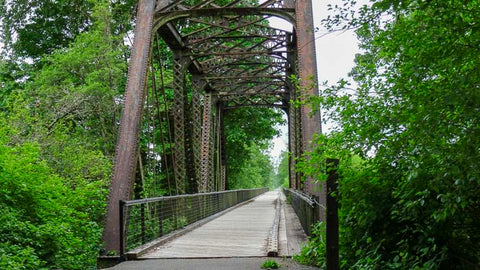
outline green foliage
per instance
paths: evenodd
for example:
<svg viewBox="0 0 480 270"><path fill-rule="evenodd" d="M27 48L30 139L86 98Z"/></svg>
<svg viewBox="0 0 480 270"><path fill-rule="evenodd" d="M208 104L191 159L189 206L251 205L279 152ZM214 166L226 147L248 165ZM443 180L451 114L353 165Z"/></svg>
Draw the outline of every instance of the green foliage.
<svg viewBox="0 0 480 270"><path fill-rule="evenodd" d="M240 168L234 167L230 167L229 182L229 189L235 189L251 188L262 187L272 187L274 175L274 168L269 156L263 152L258 146L253 144L245 147L246 152L249 156L243 163Z"/></svg>
<svg viewBox="0 0 480 270"><path fill-rule="evenodd" d="M301 249L300 254L293 255L293 259L304 265L311 265L326 268L326 236L325 225L322 221L313 225L312 231L312 235L307 239L309 240Z"/></svg>
<svg viewBox="0 0 480 270"><path fill-rule="evenodd" d="M93 1L84 0L64 1L33 1L22 0L18 1L1 1L1 7L2 37L8 47L16 54L21 56L37 58L56 49L64 47L75 38L77 34L87 29L92 25L88 14L92 11Z"/></svg>
<svg viewBox="0 0 480 270"><path fill-rule="evenodd" d="M86 206L85 200L89 196L87 188L73 191L64 185L64 180L53 173L46 163L40 159L40 149L38 144L30 143L12 146L5 144L9 141L6 135L11 132L3 129L0 135L0 241L0 269L38 269L42 268L83 269L89 265L95 265L95 259L98 252L98 242L101 232L99 225L92 221L88 213L93 212L103 211L104 205L87 204L89 208L102 208L89 210ZM105 196L100 196L103 201Z"/></svg>
<svg viewBox="0 0 480 270"><path fill-rule="evenodd" d="M281 186L287 188L289 187L289 157L288 152L282 152L280 156L280 163L278 164L277 173L275 176L275 180L274 187L278 187Z"/></svg>
<svg viewBox="0 0 480 270"><path fill-rule="evenodd" d="M283 123L281 113L273 109L259 108L242 108L240 109L230 110L225 116L226 146L227 151L229 182L229 189L242 188L248 188L272 186L274 175L274 169L272 163L267 154L263 153L267 150L269 140L278 135L278 131L274 128L275 124Z"/></svg>
<svg viewBox="0 0 480 270"><path fill-rule="evenodd" d="M107 188L110 176L121 96L125 83L127 49L123 44L123 34L131 28L128 24L132 1L91 1L48 3L18 1L10 4L11 9L6 13L0 12L3 36L12 34L16 39L5 39L6 50L0 60L0 145L0 269L87 269L95 266L100 246L101 229L104 216ZM77 8L83 9L75 14L64 15ZM22 63L21 58L33 60L33 64ZM70 26L64 26L66 17ZM41 21L49 22L42 26ZM62 33L56 33L59 28Z"/></svg>
<svg viewBox="0 0 480 270"><path fill-rule="evenodd" d="M79 34L71 46L54 52L42 60L42 68L31 74L28 80L10 94L7 103L9 126L17 131L11 137L12 142L20 143L35 141L41 145L43 159L60 175L68 181L73 190L78 186L74 178L86 179L88 183L106 181L110 172L110 161L102 155L113 155L116 130L116 122L118 118L120 104L116 100L124 86L125 65L123 61L123 46L119 37L111 35L109 31L110 17L107 4L98 2L92 15L95 19L90 32Z"/></svg>
<svg viewBox="0 0 480 270"><path fill-rule="evenodd" d="M318 147L311 155L312 160L304 162L302 170L308 174L323 177L318 161L328 157L339 157L341 162L339 170L342 177L339 184L340 218L340 234L342 265L346 268L367 269L474 269L480 264L479 227L480 159L479 74L480 58L477 49L480 45L480 33L478 29L480 6L478 1L393 1L383 0L361 8L358 14L349 12L348 7L351 1L333 17L326 21L329 27L355 27L361 42L362 53L357 55L354 69L350 73L359 86L355 89L348 89L344 80L334 87L327 87L310 100L324 109L327 118L338 123L338 129L327 137L321 135L315 140Z"/></svg>
<svg viewBox="0 0 480 270"><path fill-rule="evenodd" d="M34 132L39 133L43 132L49 135L59 126L65 126L71 131L83 133L78 135L89 137L90 143L103 147L104 153L113 152L112 138L116 132L115 125L119 108L115 99L124 87L124 79L125 65L122 58L121 39L109 34L109 17L106 6L99 5L94 15L96 20L92 30L87 33L78 35L72 45L65 49L56 51L51 55L45 58L43 62L43 68L33 77L24 94L28 96L27 102L36 104L32 111L32 117L38 127Z"/></svg>
<svg viewBox="0 0 480 270"><path fill-rule="evenodd" d="M19 64L12 61L6 60L0 57L0 89L2 89L0 92L0 111L5 111L10 94L16 90L21 87L18 81L22 79L26 72L22 70Z"/></svg>
<svg viewBox="0 0 480 270"><path fill-rule="evenodd" d="M261 268L264 269L277 269L281 267L281 266L277 261L271 260L267 260L262 264Z"/></svg>

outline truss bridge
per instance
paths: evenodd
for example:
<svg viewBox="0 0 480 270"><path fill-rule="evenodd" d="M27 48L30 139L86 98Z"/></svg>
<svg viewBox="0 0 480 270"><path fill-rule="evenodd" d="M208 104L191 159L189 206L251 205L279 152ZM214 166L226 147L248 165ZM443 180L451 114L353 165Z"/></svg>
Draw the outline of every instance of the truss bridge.
<svg viewBox="0 0 480 270"><path fill-rule="evenodd" d="M105 253L116 254L122 258L133 259L145 256L146 252L137 250L146 246L151 257L168 257L197 258L206 253L208 257L243 256L276 256L279 252L279 231L289 236L287 220L292 219L292 229L299 228L309 234L311 224L319 220L325 220L326 190L311 179L302 180L296 169L296 159L308 150L314 133L321 132L320 115L310 107L298 102L318 93L313 21L311 0L138 0L134 39L130 60L123 110L117 144L114 169L110 189L104 235ZM289 188L282 191L268 191L264 189L240 190L229 190L225 117L232 111L245 108L254 109L266 108L284 111L288 120ZM211 246L205 245L216 237L203 234L207 238L194 243L189 241L202 235L202 230L217 230L218 234L237 227L245 238L232 236L231 244L241 250L238 254L216 241ZM187 228L192 239L168 238ZM287 197L296 213L292 218L284 214ZM249 230L262 240L249 239ZM282 22L282 26L275 26L274 20ZM288 250L288 243L280 249ZM231 221L220 221L227 216ZM248 227L242 229L239 223Z"/></svg>

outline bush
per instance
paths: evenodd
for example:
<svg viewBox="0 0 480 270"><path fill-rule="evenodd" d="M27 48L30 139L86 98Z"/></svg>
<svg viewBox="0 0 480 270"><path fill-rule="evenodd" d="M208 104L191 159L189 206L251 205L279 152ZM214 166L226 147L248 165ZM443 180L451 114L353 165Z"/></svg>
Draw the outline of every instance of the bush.
<svg viewBox="0 0 480 270"><path fill-rule="evenodd" d="M325 268L326 266L326 230L324 222L319 222L314 224L312 230L312 235L307 239L309 240L301 249L300 254L293 256L293 259L304 265L311 265L320 267Z"/></svg>
<svg viewBox="0 0 480 270"><path fill-rule="evenodd" d="M0 132L0 260L0 269L33 269L50 268L73 269L84 269L95 265L101 233L101 229L97 223L92 221L95 217L88 215L82 198L89 194L81 192L89 189L81 189L73 191L64 185L67 181L55 175L45 162L40 159L40 149L37 144L29 143L13 146L6 144L5 132Z"/></svg>

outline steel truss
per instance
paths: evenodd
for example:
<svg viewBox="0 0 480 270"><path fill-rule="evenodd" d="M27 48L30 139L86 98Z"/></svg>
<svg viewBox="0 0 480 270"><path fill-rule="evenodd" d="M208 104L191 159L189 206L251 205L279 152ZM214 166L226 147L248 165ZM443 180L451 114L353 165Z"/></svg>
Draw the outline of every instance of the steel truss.
<svg viewBox="0 0 480 270"><path fill-rule="evenodd" d="M296 158L306 151L313 134L320 131L320 115L311 113L310 107L295 107L291 101L319 93L316 84L316 70L311 0L139 0L134 40L125 97L125 106L120 125L115 164L108 204L104 239L107 251L119 251L119 200L127 200L131 198L137 166L139 134L142 128L142 115L146 87L153 82L147 82L147 68L150 63L154 64L156 54L152 50L152 36L158 35L166 43L173 54L173 79L171 83L173 94L170 111L166 101L164 110L171 115L173 133L169 146L173 144L173 169L177 194L192 192L208 192L227 189L228 183L223 119L225 110L256 106L281 108L287 112L289 125L290 177L290 186L295 189L301 189L324 200L323 192L318 190L310 178L303 184L295 170ZM281 18L292 25L292 32L270 26L269 19L274 17ZM298 85L292 82L291 77L296 77Z"/></svg>

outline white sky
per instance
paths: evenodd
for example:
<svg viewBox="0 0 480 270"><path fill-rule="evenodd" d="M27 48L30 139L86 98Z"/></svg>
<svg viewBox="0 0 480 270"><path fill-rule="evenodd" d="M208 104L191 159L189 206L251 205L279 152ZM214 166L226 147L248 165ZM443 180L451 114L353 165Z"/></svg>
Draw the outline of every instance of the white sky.
<svg viewBox="0 0 480 270"><path fill-rule="evenodd" d="M316 38L316 56L319 82L327 81L332 84L342 78L346 78L353 66L354 55L359 52L357 39L353 31L331 33L327 35L321 36L326 32L320 25L322 19L326 18L329 13L327 6L329 4L342 4L342 0L312 0L313 4L314 21L315 27L319 27L320 31L315 34ZM272 142L273 146L270 152L270 155L275 163L279 162L278 157L282 151L287 151L288 145L288 130L286 126L281 126L282 136L274 138ZM329 125L321 124L324 132L329 130Z"/></svg>

